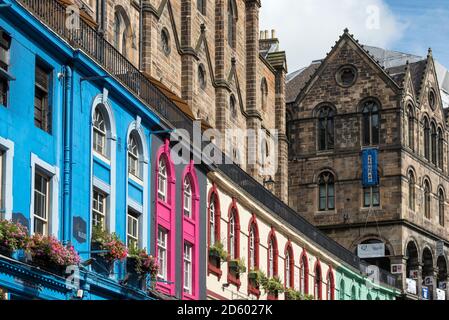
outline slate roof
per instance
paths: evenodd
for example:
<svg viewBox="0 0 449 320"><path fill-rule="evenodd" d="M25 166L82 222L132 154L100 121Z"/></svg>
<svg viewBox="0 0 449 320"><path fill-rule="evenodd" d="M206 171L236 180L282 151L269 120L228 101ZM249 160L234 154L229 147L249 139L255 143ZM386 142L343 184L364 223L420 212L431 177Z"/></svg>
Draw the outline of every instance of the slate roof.
<svg viewBox="0 0 449 320"><path fill-rule="evenodd" d="M306 67L295 72L295 75L287 77L286 90L286 103L290 103L294 102L301 91L307 83L309 81L310 77L314 75L314 74L321 64L321 61L317 61Z"/></svg>
<svg viewBox="0 0 449 320"><path fill-rule="evenodd" d="M422 80L426 69L427 60L422 60L417 62L411 63L408 65L410 69L412 82L414 89L416 95L419 95L421 87ZM402 86L402 82L405 76L406 68L407 70L407 64L386 69L390 74L395 81L399 86Z"/></svg>

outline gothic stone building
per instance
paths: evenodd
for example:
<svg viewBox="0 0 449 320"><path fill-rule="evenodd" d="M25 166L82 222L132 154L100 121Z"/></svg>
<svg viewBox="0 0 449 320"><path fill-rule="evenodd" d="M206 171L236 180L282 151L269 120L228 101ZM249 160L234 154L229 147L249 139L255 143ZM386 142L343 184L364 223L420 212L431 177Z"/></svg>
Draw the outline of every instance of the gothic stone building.
<svg viewBox="0 0 449 320"><path fill-rule="evenodd" d="M110 42L135 65L139 67L157 85L162 89L173 93L187 103L189 112L193 118L202 120L208 127L216 128L222 132L226 129L278 130L279 145L277 150L270 150L279 164L279 168L275 176L261 176L258 170L262 164L259 160L255 165L246 165L246 158L255 150L247 148L247 141L238 141L237 137L232 140L232 150L227 150L230 156L240 159L242 167L260 182L268 181L275 182L269 185L282 200L287 201L288 184L287 179L287 142L285 134L285 91L286 59L284 52L279 51L279 43L274 31L270 36L266 31L259 32L259 11L262 3L258 0L57 0L66 3L76 2L83 8L82 12L91 20L93 27L103 32L106 38Z"/></svg>
<svg viewBox="0 0 449 320"><path fill-rule="evenodd" d="M385 243L385 257L366 261L388 270L393 265L402 265L402 271L399 278L403 283L404 292L408 297L417 298L421 295L423 282L429 287L430 293L435 299L438 287L443 288L447 280L447 262L449 241L447 199L449 195L448 130L445 111L442 104L434 62L430 49L427 59L386 70L346 30L324 60L315 62L298 74L294 74L287 83L287 112L289 148L289 197L290 205L344 246L356 253L359 244ZM364 188L362 182L362 152L367 148L378 150L378 185ZM412 294L414 289L405 290L406 286L412 280L417 282L416 295ZM437 256L437 246L444 241L444 254Z"/></svg>

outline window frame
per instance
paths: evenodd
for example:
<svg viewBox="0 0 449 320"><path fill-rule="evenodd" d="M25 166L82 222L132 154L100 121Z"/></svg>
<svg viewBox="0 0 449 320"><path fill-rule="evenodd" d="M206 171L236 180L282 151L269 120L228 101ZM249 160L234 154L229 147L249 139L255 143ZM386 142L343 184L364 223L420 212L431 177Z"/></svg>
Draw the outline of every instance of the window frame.
<svg viewBox="0 0 449 320"><path fill-rule="evenodd" d="M439 207L438 211L439 215L439 224L441 227L445 227L445 201L446 201L445 197L445 193L443 189L441 187L439 190L439 199L438 197L439 203Z"/></svg>
<svg viewBox="0 0 449 320"><path fill-rule="evenodd" d="M408 185L408 189L409 195L408 200L408 206L410 210L415 211L416 209L416 182L415 175L413 171L409 171L408 180L409 180Z"/></svg>
<svg viewBox="0 0 449 320"><path fill-rule="evenodd" d="M284 281L285 283L285 287L288 288L294 289L295 281L295 266L294 253L291 242L289 240L286 245L285 252L285 256L284 263L285 267L284 272L285 277Z"/></svg>
<svg viewBox="0 0 449 320"><path fill-rule="evenodd" d="M336 181L335 176L332 172L328 171L324 171L319 174L318 179L318 208L319 212L328 212L336 210ZM321 200L323 199L322 192L324 186L325 196L324 195L325 203L325 207L323 207ZM330 205L332 200L333 206ZM327 179L324 177L327 176ZM329 191L332 190L332 193ZM332 187L332 189L329 188Z"/></svg>
<svg viewBox="0 0 449 320"><path fill-rule="evenodd" d="M92 227L94 227L98 225L94 222L97 220L93 217L96 215L102 216L103 220L103 224L102 228L103 230L107 230L107 219L108 205L107 201L108 197L107 193L103 192L99 188L93 188L92 199ZM99 209L95 208L95 204L94 206L95 200L98 204L99 197L94 197L97 193L97 196L101 196L103 199L103 211L102 213Z"/></svg>
<svg viewBox="0 0 449 320"><path fill-rule="evenodd" d="M331 151L335 150L335 111L333 107L326 105L320 107L317 113L317 145L318 151L324 152L325 151Z"/></svg>
<svg viewBox="0 0 449 320"><path fill-rule="evenodd" d="M319 260L317 260L314 270L314 294L315 300L322 300L322 270L321 265Z"/></svg>
<svg viewBox="0 0 449 320"><path fill-rule="evenodd" d="M9 105L9 82L12 80L16 80L8 73L11 61L10 60L12 39L11 35L4 30L0 28L0 35L1 39L0 44L0 53L4 52L5 61L0 60L0 86L2 86L1 90L0 101L0 105L7 108Z"/></svg>
<svg viewBox="0 0 449 320"><path fill-rule="evenodd" d="M425 181L424 179L424 217L429 220L431 219L431 200L432 194L430 182L426 179Z"/></svg>
<svg viewBox="0 0 449 320"><path fill-rule="evenodd" d="M53 69L49 66L42 62L40 58L36 57L35 64L34 104L34 126L49 134L53 133L52 132L52 103L53 81ZM39 79L38 75L43 76L45 75L47 83L39 83ZM41 114L40 115L41 119L36 118L37 112ZM39 105L40 109L36 105L36 99L41 104Z"/></svg>
<svg viewBox="0 0 449 320"><path fill-rule="evenodd" d="M300 258L300 284L299 288L300 292L306 295L308 294L309 290L309 273L308 258L307 253L305 249L304 248Z"/></svg>
<svg viewBox="0 0 449 320"><path fill-rule="evenodd" d="M127 153L128 159L128 175L133 178L137 179L140 183L143 179L143 175L142 160L143 157L140 144L139 143L139 139L136 132L131 132L130 136L129 134ZM134 145L132 144L134 141ZM130 164L135 163L132 165Z"/></svg>
<svg viewBox="0 0 449 320"><path fill-rule="evenodd" d="M381 206L381 189L379 185L377 186L363 187L363 208L367 209L372 208L380 208ZM375 195L377 194L379 200L377 204L374 203ZM368 205L366 201L367 199L366 197L369 192L369 203Z"/></svg>
<svg viewBox="0 0 449 320"><path fill-rule="evenodd" d="M135 211L130 208L128 208L127 213L127 230L126 239L127 247L131 249L130 242L134 242L134 248L138 249L141 245L140 240L141 235L140 234L140 223L141 214ZM132 229L130 233L130 226L131 226L130 222L132 222L132 227L134 228L135 226L135 235Z"/></svg>
<svg viewBox="0 0 449 320"><path fill-rule="evenodd" d="M278 272L278 265L279 255L277 239L276 235L276 231L272 228L268 236L267 244L267 276L270 278L277 277L279 273ZM272 254L271 258L271 264L270 261L270 253Z"/></svg>
<svg viewBox="0 0 449 320"><path fill-rule="evenodd" d="M168 258L169 242L169 231L162 226L158 226L157 233L157 242L156 240L157 248L157 259L159 267L157 278L161 280L167 281L169 272L168 267L169 266L168 262L169 256ZM163 271L163 273L160 272Z"/></svg>
<svg viewBox="0 0 449 320"><path fill-rule="evenodd" d="M240 227L239 212L236 200L234 197L229 208L228 215L228 254L230 260L236 260L240 259ZM228 271L227 273L228 283L235 285L239 289L241 285L240 279L235 277L232 273L228 263Z"/></svg>
<svg viewBox="0 0 449 320"><path fill-rule="evenodd" d="M52 212L51 211L51 177L41 169L36 168L34 173L33 188L34 195L33 218L33 234L40 234L46 236L50 234L50 225ZM45 201L44 206L45 216L37 214L36 207L37 195L43 196ZM43 191L37 189L36 181L38 176L44 184L45 190ZM36 231L36 220L43 224L42 233Z"/></svg>
<svg viewBox="0 0 449 320"><path fill-rule="evenodd" d="M194 293L194 270L193 266L194 262L194 245L193 245L186 241L184 241L183 254L183 290L184 294L191 295L195 294ZM186 254L189 253L189 255Z"/></svg>
<svg viewBox="0 0 449 320"><path fill-rule="evenodd" d="M381 105L376 99L370 98L364 100L362 104L361 110L362 120L362 147L377 146L380 144L381 120ZM375 124L377 120L377 133L375 133Z"/></svg>
<svg viewBox="0 0 449 320"><path fill-rule="evenodd" d="M208 15L207 14L207 0L197 0L197 10L204 16Z"/></svg>
<svg viewBox="0 0 449 320"><path fill-rule="evenodd" d="M238 11L237 6L235 0L228 0L228 4L227 17L228 31L227 35L228 39L228 43L232 49L236 50L237 34L237 30Z"/></svg>

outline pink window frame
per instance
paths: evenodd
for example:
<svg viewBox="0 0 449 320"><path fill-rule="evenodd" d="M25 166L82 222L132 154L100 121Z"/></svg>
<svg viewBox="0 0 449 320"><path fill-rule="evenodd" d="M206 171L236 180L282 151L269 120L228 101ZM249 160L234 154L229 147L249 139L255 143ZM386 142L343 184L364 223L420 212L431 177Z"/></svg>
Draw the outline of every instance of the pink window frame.
<svg viewBox="0 0 449 320"><path fill-rule="evenodd" d="M182 177L182 203L181 208L184 208L184 180L188 177L190 178L192 193L192 218L185 217L182 211L183 224L182 225L183 241L182 245L183 251L182 257L184 257L184 245L187 241L192 247L192 255L193 253L192 262L192 294L188 294L184 292L184 262L182 265L183 271L181 275L182 279L182 296L183 300L199 300L199 246L200 242L199 237L199 215L200 197L198 177L197 176L193 161L185 168ZM188 229L193 229L193 232L189 233Z"/></svg>
<svg viewBox="0 0 449 320"><path fill-rule="evenodd" d="M175 269L176 233L176 204L175 189L176 185L175 170L170 154L171 150L170 147L169 140L165 140L164 145L160 147L156 155L155 176L155 201L156 211L155 236L155 256L157 260L158 252L158 231L160 226L168 232L167 242L167 279L168 283L157 282L156 289L161 292L173 296L175 295L175 287L176 273ZM167 168L167 201L165 202L160 200L158 194L159 160L165 156Z"/></svg>

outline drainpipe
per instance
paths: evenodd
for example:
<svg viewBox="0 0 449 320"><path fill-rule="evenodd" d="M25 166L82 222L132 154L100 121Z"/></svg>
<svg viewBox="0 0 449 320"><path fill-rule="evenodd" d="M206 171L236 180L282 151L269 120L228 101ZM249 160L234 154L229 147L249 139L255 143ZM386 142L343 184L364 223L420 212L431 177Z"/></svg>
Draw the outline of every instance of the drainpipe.
<svg viewBox="0 0 449 320"><path fill-rule="evenodd" d="M71 163L72 163L71 156L71 142L72 120L72 106L73 102L72 93L72 69L68 66L64 66L64 87L65 91L64 100L64 148L64 166L63 189L63 239L66 243L71 241L71 234L70 230L71 222L71 210L70 206L71 202L71 170L72 172Z"/></svg>

